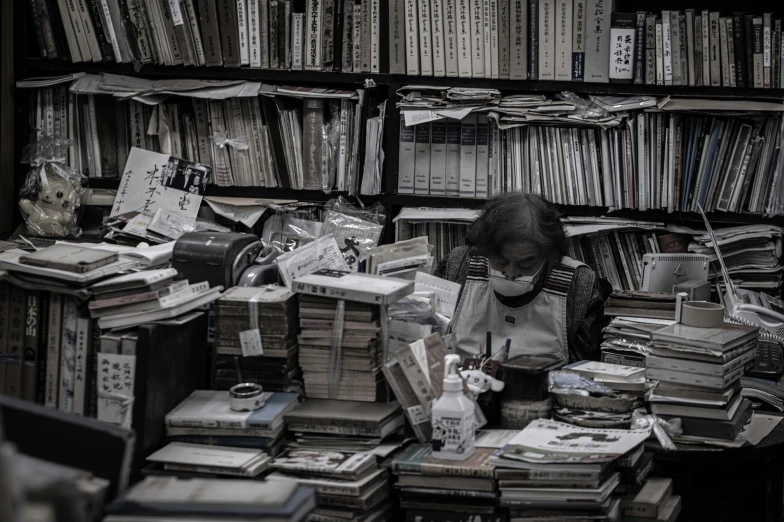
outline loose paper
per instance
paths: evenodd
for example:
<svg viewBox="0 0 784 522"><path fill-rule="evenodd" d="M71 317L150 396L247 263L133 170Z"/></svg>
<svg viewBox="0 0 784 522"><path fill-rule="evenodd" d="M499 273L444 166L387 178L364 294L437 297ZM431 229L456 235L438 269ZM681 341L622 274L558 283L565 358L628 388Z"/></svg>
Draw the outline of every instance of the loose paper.
<svg viewBox="0 0 784 522"><path fill-rule="evenodd" d="M410 423L415 426L430 420L428 415L426 415L422 406L420 405L416 405L408 408L407 410Z"/></svg>
<svg viewBox="0 0 784 522"><path fill-rule="evenodd" d="M436 297L436 312L448 317L452 317L456 308L461 287L460 284L449 281L421 272L417 272L415 280L415 292L434 292Z"/></svg>
<svg viewBox="0 0 784 522"><path fill-rule="evenodd" d="M334 236L328 235L298 249L283 254L275 260L286 287L290 289L294 279L314 272L321 269L328 269L349 271L349 268L338 246Z"/></svg>
<svg viewBox="0 0 784 522"><path fill-rule="evenodd" d="M138 214L137 216L129 220L123 228L121 232L131 235L146 239L147 231L153 219L153 216L149 214Z"/></svg>
<svg viewBox="0 0 784 522"><path fill-rule="evenodd" d="M204 191L211 173L211 167L166 155L133 147L128 157L111 213L111 217L134 211L153 215L160 207L171 212L193 217L197 215Z"/></svg>
<svg viewBox="0 0 784 522"><path fill-rule="evenodd" d="M252 329L248 330L242 331L239 334L243 357L255 356L259 356L263 355L263 348L260 333L258 329Z"/></svg>

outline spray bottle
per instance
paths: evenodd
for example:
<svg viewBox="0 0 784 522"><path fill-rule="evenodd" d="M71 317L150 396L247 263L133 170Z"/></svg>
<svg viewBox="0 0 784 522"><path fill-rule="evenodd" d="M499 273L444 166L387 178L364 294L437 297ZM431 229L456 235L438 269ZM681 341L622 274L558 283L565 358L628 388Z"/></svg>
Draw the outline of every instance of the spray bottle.
<svg viewBox="0 0 784 522"><path fill-rule="evenodd" d="M463 381L457 370L460 357L454 354L445 355L445 377L443 381L443 394L435 403L432 408L433 444L433 457L441 459L464 460L471 456L475 451L475 430L474 403L463 392Z"/></svg>

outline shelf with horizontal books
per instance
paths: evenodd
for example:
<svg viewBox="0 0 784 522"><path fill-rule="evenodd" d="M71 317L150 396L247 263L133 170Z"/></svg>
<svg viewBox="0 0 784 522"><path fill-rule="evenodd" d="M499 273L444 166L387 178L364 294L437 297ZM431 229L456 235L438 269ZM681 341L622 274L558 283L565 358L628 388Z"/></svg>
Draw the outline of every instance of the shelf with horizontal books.
<svg viewBox="0 0 784 522"><path fill-rule="evenodd" d="M784 89L666 86L613 83L595 83L488 79L480 78L432 77L362 73L343 73L308 71L285 71L243 68L227 68L144 65L137 71L131 64L91 63L75 63L59 60L46 60L29 57L26 62L29 77L85 72L90 73L108 73L157 78L233 79L255 81L269 81L277 83L309 83L347 85L365 85L367 80L371 80L377 85L418 85L499 89L505 92L535 92L548 93L571 91L585 94L675 96L777 100L784 98Z"/></svg>

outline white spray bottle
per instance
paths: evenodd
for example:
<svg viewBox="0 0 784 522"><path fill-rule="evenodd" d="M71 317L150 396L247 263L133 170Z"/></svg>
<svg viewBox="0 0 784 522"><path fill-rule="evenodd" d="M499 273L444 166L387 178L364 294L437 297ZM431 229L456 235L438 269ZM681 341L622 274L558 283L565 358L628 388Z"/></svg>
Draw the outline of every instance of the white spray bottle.
<svg viewBox="0 0 784 522"><path fill-rule="evenodd" d="M464 460L471 456L475 451L475 420L474 403L463 392L463 382L457 370L460 357L454 354L445 355L445 377L443 381L443 394L435 403L432 408L433 444L433 457L441 459Z"/></svg>

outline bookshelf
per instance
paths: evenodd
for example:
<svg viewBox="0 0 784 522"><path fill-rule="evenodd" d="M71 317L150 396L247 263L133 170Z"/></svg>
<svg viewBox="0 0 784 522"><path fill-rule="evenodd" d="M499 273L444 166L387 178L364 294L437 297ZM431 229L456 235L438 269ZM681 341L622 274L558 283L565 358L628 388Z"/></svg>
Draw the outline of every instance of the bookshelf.
<svg viewBox="0 0 784 522"><path fill-rule="evenodd" d="M398 171L399 111L395 105L398 88L407 85L489 88L499 89L504 95L521 93L554 94L569 90L578 94L613 95L641 95L777 101L784 100L784 88L772 89L646 85L627 83L592 83L553 81L507 80L480 78L413 76L384 73L344 73L215 67L143 65L137 72L131 64L101 63L73 63L61 60L50 60L33 57L36 43L30 24L29 5L17 4L17 9L5 8L12 11L17 38L13 53L15 57L15 79L66 74L74 72L109 73L159 78L234 79L296 85L320 85L353 88L374 85L379 96L388 100L385 125L383 194L375 197L360 197L364 203L381 202L387 209L388 225L385 237L387 242L395 235L391 221L402 206L426 206L456 208L479 208L485 199L397 194ZM707 9L727 15L740 8L736 2L695 0L689 2L637 0L615 0L615 11L624 12L648 11L659 13L663 10ZM224 187L210 186L206 195L258 197L323 202L340 194L261 187ZM701 222L699 215L691 212L642 211L625 209L612 212L611 216L690 224ZM13 197L4 196L14 207L20 182L27 168L18 161L27 138L25 118L17 117L14 142L16 171ZM784 223L782 218L767 219L760 215L713 212L708 217L715 223L731 224ZM763 0L752 0L741 7L748 13L774 12L774 18L784 15L782 4ZM607 214L607 207L560 206L565 216L598 216ZM90 179L91 186L114 188L119 181L108 179ZM388 16L386 10L382 8L381 27L382 43L387 40ZM387 44L381 43L381 70L388 70ZM18 114L24 115L24 110L17 105ZM8 184L7 173L4 182Z"/></svg>

